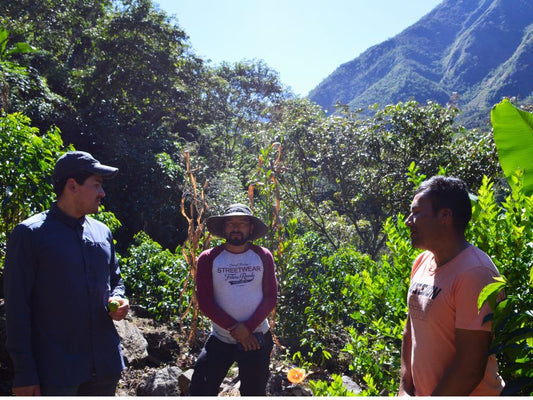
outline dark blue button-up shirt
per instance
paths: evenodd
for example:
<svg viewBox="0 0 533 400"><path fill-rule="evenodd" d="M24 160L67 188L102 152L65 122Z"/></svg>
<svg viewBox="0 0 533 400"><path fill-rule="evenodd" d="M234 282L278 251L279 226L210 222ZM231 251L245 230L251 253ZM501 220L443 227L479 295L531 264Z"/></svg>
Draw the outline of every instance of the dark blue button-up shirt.
<svg viewBox="0 0 533 400"><path fill-rule="evenodd" d="M6 347L13 361L15 373L13 386L17 387L37 384L60 385L77 385L91 379L93 373L97 378L118 375L124 367L120 347L120 340L106 307L110 296L124 297L124 287L120 275L111 232L106 225L89 217L85 217L79 220L66 215L54 204L49 210L29 218L17 226L10 236L5 262L4 285L7 325L7 340Z"/></svg>

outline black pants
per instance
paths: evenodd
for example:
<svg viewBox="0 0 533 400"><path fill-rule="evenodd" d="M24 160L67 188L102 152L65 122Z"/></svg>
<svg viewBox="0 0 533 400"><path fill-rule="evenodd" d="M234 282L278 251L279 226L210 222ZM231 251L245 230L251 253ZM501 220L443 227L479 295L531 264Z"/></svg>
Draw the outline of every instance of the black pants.
<svg viewBox="0 0 533 400"><path fill-rule="evenodd" d="M232 364L236 361L239 368L240 390L241 396L265 396L269 372L270 354L273 347L272 335L269 330L264 336L265 343L259 350L245 351L239 348L234 344L228 344L223 342L211 335L208 339L197 360L189 391L190 396L217 396L219 388Z"/></svg>

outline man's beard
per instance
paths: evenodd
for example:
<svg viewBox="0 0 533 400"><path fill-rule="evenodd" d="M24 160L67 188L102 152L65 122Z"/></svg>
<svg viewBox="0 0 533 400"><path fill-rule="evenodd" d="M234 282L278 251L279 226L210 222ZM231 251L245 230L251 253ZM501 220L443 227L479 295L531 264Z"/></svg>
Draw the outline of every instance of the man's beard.
<svg viewBox="0 0 533 400"><path fill-rule="evenodd" d="M239 232L233 232L228 235L226 241L230 244L235 246L239 246L244 244L249 241L250 235L246 236ZM239 234L237 235L234 234Z"/></svg>

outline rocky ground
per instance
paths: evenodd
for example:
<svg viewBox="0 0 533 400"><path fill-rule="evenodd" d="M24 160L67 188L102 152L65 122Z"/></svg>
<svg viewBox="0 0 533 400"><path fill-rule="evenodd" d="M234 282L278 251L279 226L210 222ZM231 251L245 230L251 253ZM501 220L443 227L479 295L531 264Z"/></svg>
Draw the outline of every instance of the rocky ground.
<svg viewBox="0 0 533 400"><path fill-rule="evenodd" d="M117 396L186 396L195 361L201 349L202 342L195 346L189 346L186 334L176 327L156 322L138 307L133 307L126 320L115 323L122 341L123 353L127 367L122 376L117 392ZM320 372L312 372L301 384L293 384L287 380L287 372L295 365L287 359L285 348L278 343L274 346L270 367L271 375L267 387L267 396L313 396L307 380L330 380L330 375ZM5 316L3 308L3 299L0 299L0 396L11 396L11 386L12 366L4 347L5 341ZM239 396L238 369L234 366L221 386L219 396ZM348 376L343 376L343 383L356 393L361 390ZM334 362L337 370L345 370L342 360L329 360Z"/></svg>
<svg viewBox="0 0 533 400"><path fill-rule="evenodd" d="M151 380L151 376L162 373L165 379L176 381L181 384L179 395L186 395L188 382L197 356L201 347L190 348L187 344L187 336L178 329L156 322L152 319L140 317L142 313L134 309L128 319L142 334L148 344L148 357L142 362L131 362L123 373L123 377L119 384L117 395L124 396L154 395L146 392L146 382ZM267 388L267 396L311 396L312 392L306 382L296 385L290 383L285 375L292 366L280 361L282 349L276 345L273 351L271 367L271 376ZM221 387L220 396L239 396L238 370L234 365Z"/></svg>
<svg viewBox="0 0 533 400"><path fill-rule="evenodd" d="M117 328L122 339L125 360L127 367L122 376L117 392L117 396L165 396L169 395L176 396L187 395L189 381L196 358L200 350L199 346L191 349L187 344L187 336L178 329L164 324L160 324L143 314L141 310L133 308L126 321L117 324ZM307 381L297 385L291 384L286 377L288 370L293 366L283 361L282 355L285 351L279 346L275 346L273 351L271 367L271 376L267 388L267 396L312 396ZM3 302L0 298L0 396L11 396L11 379L12 373L10 361L4 347L5 339L5 322L3 312ZM239 385L237 368L233 367L221 387L220 396L239 396ZM312 379L326 379L318 376Z"/></svg>

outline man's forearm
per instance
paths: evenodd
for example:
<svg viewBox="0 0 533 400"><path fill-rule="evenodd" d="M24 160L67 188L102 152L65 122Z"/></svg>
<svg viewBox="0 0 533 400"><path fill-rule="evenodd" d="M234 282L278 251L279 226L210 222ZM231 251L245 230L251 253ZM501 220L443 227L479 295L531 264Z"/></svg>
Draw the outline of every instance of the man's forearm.
<svg viewBox="0 0 533 400"><path fill-rule="evenodd" d="M408 315L405 327L402 340L401 357L401 371L399 392L399 396L411 396L415 395L414 385L412 377L411 366L411 359L412 345L411 332L410 319Z"/></svg>

